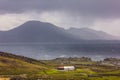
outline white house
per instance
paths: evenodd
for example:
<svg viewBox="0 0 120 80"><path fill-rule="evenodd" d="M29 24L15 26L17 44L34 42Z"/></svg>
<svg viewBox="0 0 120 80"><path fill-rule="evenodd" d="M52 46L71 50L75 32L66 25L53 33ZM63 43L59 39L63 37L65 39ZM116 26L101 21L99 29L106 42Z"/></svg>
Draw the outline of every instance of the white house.
<svg viewBox="0 0 120 80"><path fill-rule="evenodd" d="M58 69L56 70L67 71L74 71L76 69L75 66L60 66L56 68Z"/></svg>

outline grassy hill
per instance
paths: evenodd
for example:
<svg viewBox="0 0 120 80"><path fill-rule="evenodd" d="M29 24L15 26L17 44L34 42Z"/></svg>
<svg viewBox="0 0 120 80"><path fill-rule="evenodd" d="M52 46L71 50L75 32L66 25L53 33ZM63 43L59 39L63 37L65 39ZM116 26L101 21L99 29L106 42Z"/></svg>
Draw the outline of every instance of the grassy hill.
<svg viewBox="0 0 120 80"><path fill-rule="evenodd" d="M1 79L1 77L6 78L10 78L10 80L36 80L40 79L45 80L120 80L120 70L119 66L117 67L112 65L108 65L110 63L108 63L109 61L116 62L117 59L112 58L108 58L103 61L104 62L99 62L93 61L89 58L85 57L80 58L74 57L76 58L58 58L51 60L37 60L30 58L29 58L22 56L14 55L10 53L2 52L0 52L0 75L0 80L4 80L5 79ZM60 71L56 69L57 67L63 65L72 65L76 67L76 70L74 71ZM106 64L107 63L107 66Z"/></svg>
<svg viewBox="0 0 120 80"><path fill-rule="evenodd" d="M0 75L10 75L25 74L35 74L39 73L39 72L44 70L45 68L46 70L45 64L37 60L30 58L29 58L22 56L14 55L9 53L1 52L0 53Z"/></svg>

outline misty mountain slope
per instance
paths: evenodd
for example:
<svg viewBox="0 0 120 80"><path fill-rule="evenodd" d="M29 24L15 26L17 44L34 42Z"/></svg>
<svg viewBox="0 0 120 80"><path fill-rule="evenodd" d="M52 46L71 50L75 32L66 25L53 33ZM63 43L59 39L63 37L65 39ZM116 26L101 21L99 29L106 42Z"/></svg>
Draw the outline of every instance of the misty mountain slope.
<svg viewBox="0 0 120 80"><path fill-rule="evenodd" d="M74 36L72 36L69 34L63 29L56 26L52 24L38 21L29 21L19 26L18 27L8 31L0 32L0 42L72 42L79 41L79 39L75 39Z"/></svg>
<svg viewBox="0 0 120 80"><path fill-rule="evenodd" d="M118 38L114 36L109 34L102 31L98 31L88 28L71 28L67 30L69 34L70 33L72 35L77 37L80 38L87 40L117 40Z"/></svg>
<svg viewBox="0 0 120 80"><path fill-rule="evenodd" d="M118 39L116 37L101 31L97 31L87 28L78 29L74 28L71 28L67 30L64 29L56 26L52 24L44 22L36 21L29 21L15 28L8 31L0 31L0 43L11 43L9 42L16 43L20 43L18 42L25 43L38 42L45 43L43 42L47 43L51 43L52 42L57 43L62 42L62 43L81 42L85 40L114 40Z"/></svg>

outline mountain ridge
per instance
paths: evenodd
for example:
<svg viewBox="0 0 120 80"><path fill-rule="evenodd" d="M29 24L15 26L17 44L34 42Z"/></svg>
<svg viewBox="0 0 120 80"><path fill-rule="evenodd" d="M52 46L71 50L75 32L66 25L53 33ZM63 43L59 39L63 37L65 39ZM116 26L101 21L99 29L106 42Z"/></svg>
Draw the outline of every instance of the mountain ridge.
<svg viewBox="0 0 120 80"><path fill-rule="evenodd" d="M80 37L86 40L117 40L118 38L117 37L107 33L103 31L100 31L94 30L90 28L71 28L67 30L71 35L78 37Z"/></svg>
<svg viewBox="0 0 120 80"><path fill-rule="evenodd" d="M71 35L66 32L63 28L60 28L52 24L38 21L29 21L19 26L18 27L11 30L2 32L0 35L0 37L2 37L0 40L0 42L4 41L2 42L71 42L78 41L78 39L71 37ZM4 40L1 41L1 39L2 39Z"/></svg>
<svg viewBox="0 0 120 80"><path fill-rule="evenodd" d="M53 24L45 22L35 21L28 21L23 24L15 28L8 31L0 31L0 43L6 43L23 42L23 43L30 42L34 42L51 43L49 42L56 43L69 43L80 42L86 40L117 40L117 38L116 37L101 31L98 31L87 28L79 29L75 28L71 28L67 30L66 30L63 28L56 26Z"/></svg>

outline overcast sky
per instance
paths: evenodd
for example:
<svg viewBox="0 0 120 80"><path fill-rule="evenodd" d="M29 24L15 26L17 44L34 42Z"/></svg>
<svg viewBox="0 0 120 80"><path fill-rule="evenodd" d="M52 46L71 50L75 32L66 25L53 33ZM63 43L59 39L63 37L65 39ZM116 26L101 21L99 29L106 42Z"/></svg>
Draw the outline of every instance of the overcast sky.
<svg viewBox="0 0 120 80"><path fill-rule="evenodd" d="M0 30L8 30L18 26L19 25L27 21L32 20L37 20L45 22L49 22L61 27L68 29L68 28L73 27L80 28L87 27L92 28L97 30L101 30L111 34L120 36L120 0L0 0Z"/></svg>

